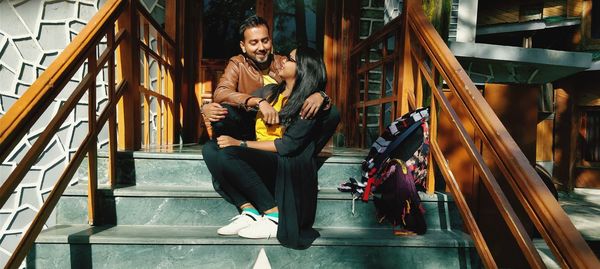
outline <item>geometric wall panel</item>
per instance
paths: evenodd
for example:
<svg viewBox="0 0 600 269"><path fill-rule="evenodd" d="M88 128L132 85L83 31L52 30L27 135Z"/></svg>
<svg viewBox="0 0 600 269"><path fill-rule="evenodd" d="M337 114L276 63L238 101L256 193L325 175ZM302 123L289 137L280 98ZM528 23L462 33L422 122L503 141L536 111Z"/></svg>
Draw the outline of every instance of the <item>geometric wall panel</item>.
<svg viewBox="0 0 600 269"><path fill-rule="evenodd" d="M0 118L4 114L73 39L107 0L0 0ZM83 136L83 132L87 132L87 98L83 97L75 112L67 118L57 135L49 142L39 160L25 177L4 207L0 211L0 265L4 265L17 243L25 227L29 224L53 186L55 181L65 168L67 162L73 155ZM41 131L85 74L86 70L82 67L67 85L64 93L59 94L43 115L4 162L0 164L0 183L4 182L9 173L14 169L26 150L32 146ZM164 23L165 0L141 0L140 2L160 24ZM101 112L107 101L107 72L101 72L97 79L97 115ZM100 135L98 143L99 148L107 145L107 134L104 130ZM53 225L52 217L46 225Z"/></svg>

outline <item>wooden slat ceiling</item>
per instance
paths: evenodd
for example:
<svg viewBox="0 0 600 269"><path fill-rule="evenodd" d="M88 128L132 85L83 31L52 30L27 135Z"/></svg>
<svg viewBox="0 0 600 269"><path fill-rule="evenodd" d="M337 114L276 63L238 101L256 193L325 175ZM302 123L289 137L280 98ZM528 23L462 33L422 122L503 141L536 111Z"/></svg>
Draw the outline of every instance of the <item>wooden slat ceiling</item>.
<svg viewBox="0 0 600 269"><path fill-rule="evenodd" d="M529 20L560 16L576 17L581 16L582 4L582 0L518 0L490 1L479 1L478 14L478 25L487 25L505 23L512 23ZM541 16L535 16L536 8L540 8Z"/></svg>

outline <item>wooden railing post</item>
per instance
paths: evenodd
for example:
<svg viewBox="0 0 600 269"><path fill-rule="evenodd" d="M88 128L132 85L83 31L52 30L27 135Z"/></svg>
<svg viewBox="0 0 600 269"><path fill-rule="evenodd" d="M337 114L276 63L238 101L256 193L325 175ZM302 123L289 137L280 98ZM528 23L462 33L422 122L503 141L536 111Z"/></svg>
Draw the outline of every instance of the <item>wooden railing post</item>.
<svg viewBox="0 0 600 269"><path fill-rule="evenodd" d="M95 224L96 216L97 198L96 200L97 184L97 138L93 137L88 149L88 222L91 226ZM98 127L96 117L96 76L92 75L88 90L88 129L90 134L95 134ZM96 74L98 67L97 68L96 48L94 47L90 52L88 56L88 72L92 74Z"/></svg>
<svg viewBox="0 0 600 269"><path fill-rule="evenodd" d="M410 31L407 13L410 5L414 5L415 4L413 0L406 0L403 2L402 23L401 43L400 64L398 79L398 86L399 91L397 97L396 115L400 116L406 113L410 110L408 103L408 92L414 88L415 84L412 79L413 75L412 59L410 51L411 47Z"/></svg>
<svg viewBox="0 0 600 269"><path fill-rule="evenodd" d="M193 68L194 64L191 63L191 58L184 54L184 47L190 45L186 41L191 39L184 36L187 32L185 23L189 22L188 13L185 12L192 1L178 0L166 1L165 16L165 32L170 39L176 42L173 47L166 46L162 54L166 55L166 61L174 68L170 69L165 68L165 91L163 94L168 97L173 101L171 106L165 104L165 110L166 114L165 121L166 135L165 140L166 144L173 144L177 142L183 126L182 91L188 91L188 85L182 81L184 78L182 74L185 72L183 64L180 59L190 59L190 61L185 63L185 68Z"/></svg>
<svg viewBox="0 0 600 269"><path fill-rule="evenodd" d="M116 113L111 113L108 120L109 122L109 159L108 170L109 168L108 177L109 184L112 188L116 183L116 169L117 147L117 128ZM115 98L116 94L115 89L116 84L115 73L115 55L114 53L116 44L115 43L115 26L111 25L107 35L107 41L109 49L113 52L108 59L108 99L111 104L115 103Z"/></svg>
<svg viewBox="0 0 600 269"><path fill-rule="evenodd" d="M118 132L118 140L119 148L123 150L138 150L141 146L140 105L140 97L137 89L139 86L139 56L140 54L138 36L139 38L139 19L137 9L138 0L130 0L125 11L118 21L119 28L126 30L127 36L121 43L117 51L121 72L121 78L128 83L126 89L118 105L118 121L119 125Z"/></svg>

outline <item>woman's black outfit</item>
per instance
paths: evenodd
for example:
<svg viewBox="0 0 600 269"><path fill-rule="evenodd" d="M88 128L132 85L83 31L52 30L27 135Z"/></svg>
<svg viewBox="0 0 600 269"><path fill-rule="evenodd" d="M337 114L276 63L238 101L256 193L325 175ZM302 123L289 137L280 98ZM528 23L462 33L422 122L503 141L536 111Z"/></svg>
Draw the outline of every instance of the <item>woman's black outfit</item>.
<svg viewBox="0 0 600 269"><path fill-rule="evenodd" d="M283 137L274 141L277 152L269 152L243 147L235 146L219 149L214 141L207 142L203 148L204 159L212 175L215 188L224 199L239 207L239 203L250 202L262 211L272 208L271 201L278 205L279 215L279 221L277 237L281 244L287 247L299 249L307 248L320 235L312 226L315 220L317 197L317 173L318 169L315 158L333 134L340 120L339 113L335 107L328 110L322 110L312 119L300 119L299 114L285 130ZM257 90L253 95L264 98L278 85L268 85Z"/></svg>

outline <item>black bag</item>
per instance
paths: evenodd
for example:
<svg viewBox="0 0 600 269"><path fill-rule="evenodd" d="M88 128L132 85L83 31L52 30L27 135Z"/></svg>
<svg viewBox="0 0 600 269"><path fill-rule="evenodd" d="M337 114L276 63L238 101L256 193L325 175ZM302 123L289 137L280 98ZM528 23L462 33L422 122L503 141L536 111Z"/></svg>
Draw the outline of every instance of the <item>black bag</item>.
<svg viewBox="0 0 600 269"><path fill-rule="evenodd" d="M427 159L429 152L429 135L428 130L429 108L421 108L402 116L389 125L384 132L373 144L368 155L363 162L362 167L364 173L361 184L352 179L338 188L341 191L350 191L361 197L365 203L372 197L377 211L377 219L381 223L387 219L394 227L399 226L403 228L394 232L398 234L424 234L427 229L423 210L417 190L425 190L425 181L427 174Z"/></svg>
<svg viewBox="0 0 600 269"><path fill-rule="evenodd" d="M422 234L426 233L427 227L424 216L425 211L421 204L420 198L415 184L413 171L411 167L407 167L405 163L397 159L392 159L386 165L385 171L382 175L382 182L374 188L372 193L373 201L377 211L377 219L380 224L387 220L394 227L399 226L403 228L394 232L399 235Z"/></svg>

